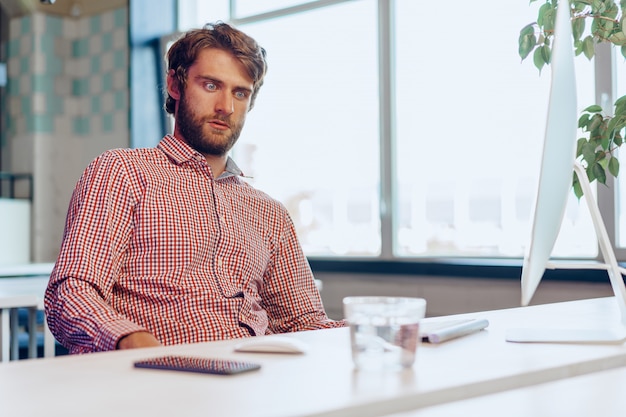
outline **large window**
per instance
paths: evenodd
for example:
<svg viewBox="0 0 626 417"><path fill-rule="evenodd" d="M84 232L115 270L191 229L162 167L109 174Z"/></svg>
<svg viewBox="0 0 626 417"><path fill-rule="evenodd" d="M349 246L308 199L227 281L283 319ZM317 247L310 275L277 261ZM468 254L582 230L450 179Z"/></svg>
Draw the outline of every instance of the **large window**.
<svg viewBox="0 0 626 417"><path fill-rule="evenodd" d="M376 30L376 3L371 0L346 3L246 25L244 29L268 50L269 71L255 108L249 114L247 125L235 150L236 159L241 162L242 169L253 177L254 185L282 201L292 214L305 251L310 255L378 255L380 248L380 236L378 186L379 171L378 84ZM346 27L351 16L359 16L359 20Z"/></svg>
<svg viewBox="0 0 626 417"><path fill-rule="evenodd" d="M517 50L519 29L536 19L537 7L530 7L526 1L508 2L506 7L493 7L491 1L454 1L442 15L423 19L424 4L409 0L397 0L396 5L396 31L397 163L396 178L398 186L396 254L408 256L522 256L528 239L541 159L550 81L550 68L546 68L540 76L531 59L521 63ZM595 256L594 230L573 194L554 256ZM580 109L593 103L593 64L583 59L577 61L578 100Z"/></svg>
<svg viewBox="0 0 626 417"><path fill-rule="evenodd" d="M508 2L506 7L495 7L492 1L451 0L433 8L413 0L236 1L221 0L205 11L200 0L193 10L197 20L181 24L181 30L213 20L228 20L257 39L268 51L269 73L233 156L255 186L283 202L290 211L307 255L326 257L522 257L527 247L540 164L550 81L550 66L539 73L530 60L521 62L516 50L520 28L536 19L538 5L524 1ZM584 200L577 201L573 193L553 255L557 257L592 258L598 256L594 232ZM579 108L595 103L594 61L576 58ZM624 74L616 81L621 94L626 94ZM622 231L625 221L616 221Z"/></svg>

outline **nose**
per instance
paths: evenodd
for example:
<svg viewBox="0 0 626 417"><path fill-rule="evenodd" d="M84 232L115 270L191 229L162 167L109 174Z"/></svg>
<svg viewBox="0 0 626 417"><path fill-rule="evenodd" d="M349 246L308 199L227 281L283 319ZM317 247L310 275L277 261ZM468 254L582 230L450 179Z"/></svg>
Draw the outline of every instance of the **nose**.
<svg viewBox="0 0 626 417"><path fill-rule="evenodd" d="M225 91L221 91L215 105L215 109L216 113L224 115L231 115L234 111L234 99L231 94Z"/></svg>

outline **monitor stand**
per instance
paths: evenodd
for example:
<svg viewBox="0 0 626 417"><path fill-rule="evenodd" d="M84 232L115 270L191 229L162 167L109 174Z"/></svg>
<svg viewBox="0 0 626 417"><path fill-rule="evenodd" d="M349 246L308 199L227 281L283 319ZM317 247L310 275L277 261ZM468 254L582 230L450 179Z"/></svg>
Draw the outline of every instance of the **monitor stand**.
<svg viewBox="0 0 626 417"><path fill-rule="evenodd" d="M607 323L607 327L591 328L527 328L507 329L506 340L510 342L561 343L623 343L626 339L626 288L623 278L626 274L626 270L619 267L596 201L593 197L591 186L584 168L576 161L573 168L579 179L587 203L597 236L600 249L605 263L583 265L584 268L602 269L607 271L618 308L620 316L616 318L615 323ZM550 268L563 268L568 269L581 268L581 264L550 264Z"/></svg>

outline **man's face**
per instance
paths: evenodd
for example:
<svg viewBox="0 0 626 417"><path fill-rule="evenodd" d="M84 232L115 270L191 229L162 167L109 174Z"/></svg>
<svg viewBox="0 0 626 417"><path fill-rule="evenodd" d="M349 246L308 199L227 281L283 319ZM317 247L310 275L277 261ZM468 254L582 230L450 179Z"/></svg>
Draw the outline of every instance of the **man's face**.
<svg viewBox="0 0 626 417"><path fill-rule="evenodd" d="M235 144L242 130L249 107L253 83L246 73L242 64L228 52L214 48L201 51L195 63L189 68L186 87L184 91L179 88L174 88L177 101L175 116L175 136L180 137L201 154L215 156L224 156ZM171 78L168 77L168 87L172 95Z"/></svg>

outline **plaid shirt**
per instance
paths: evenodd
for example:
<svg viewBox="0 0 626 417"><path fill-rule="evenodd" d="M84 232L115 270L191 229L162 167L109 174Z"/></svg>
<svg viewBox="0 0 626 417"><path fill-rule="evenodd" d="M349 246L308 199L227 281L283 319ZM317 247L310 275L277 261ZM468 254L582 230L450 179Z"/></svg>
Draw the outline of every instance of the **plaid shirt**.
<svg viewBox="0 0 626 417"><path fill-rule="evenodd" d="M105 152L90 164L77 184L69 206L62 246L45 295L45 307L49 326L55 337L73 353L113 350L121 337L140 330L149 330L165 345L208 341L276 333L344 326L344 321L332 321L326 315L309 266L297 240L294 227L286 209L279 203L241 180L242 173L230 158L224 173L215 180L204 157L184 143L168 135L153 149L118 149Z"/></svg>

